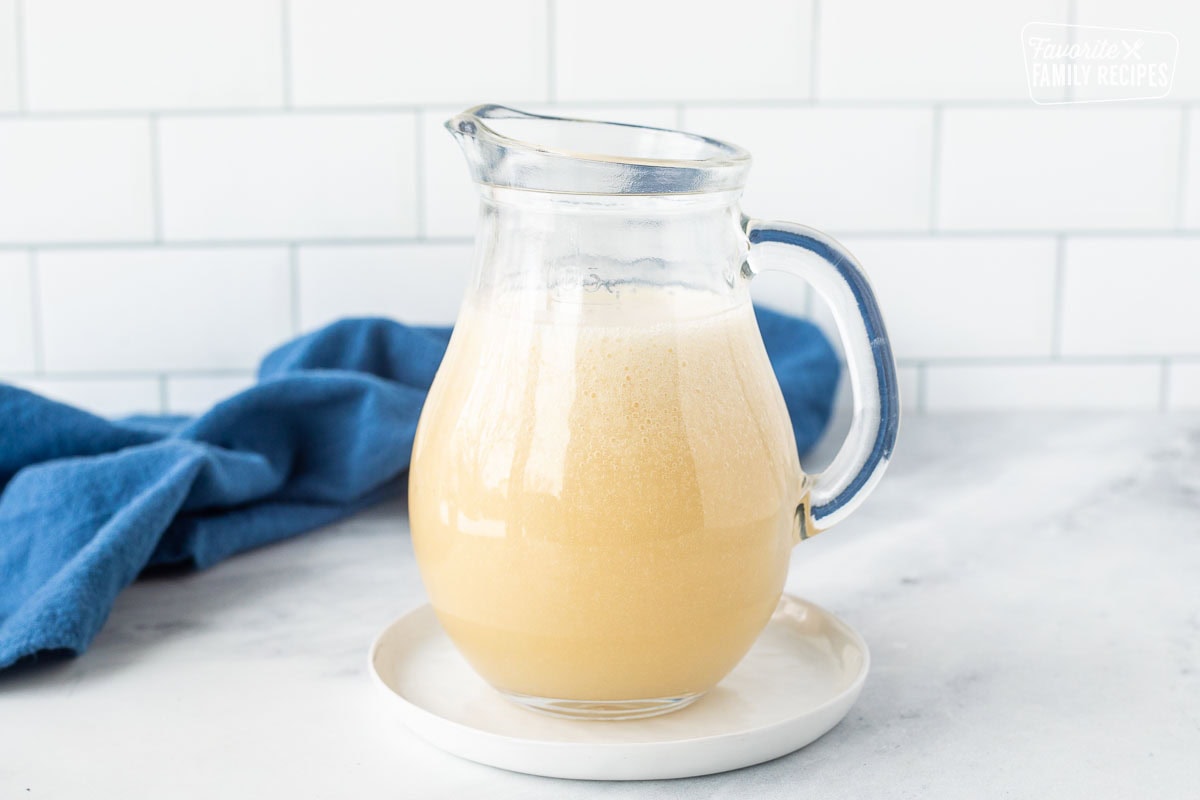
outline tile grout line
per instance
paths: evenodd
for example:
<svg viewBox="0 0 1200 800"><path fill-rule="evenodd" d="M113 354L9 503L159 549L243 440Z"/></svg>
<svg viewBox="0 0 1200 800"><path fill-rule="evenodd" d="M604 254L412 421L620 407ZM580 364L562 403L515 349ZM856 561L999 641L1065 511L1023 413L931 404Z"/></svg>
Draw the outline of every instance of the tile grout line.
<svg viewBox="0 0 1200 800"><path fill-rule="evenodd" d="M427 236L426 185L425 154L426 145L424 133L425 112L416 112L414 116L414 151L415 155L414 188L416 196L415 210L416 220L416 240L425 240Z"/></svg>
<svg viewBox="0 0 1200 800"><path fill-rule="evenodd" d="M291 244L288 249L289 301L289 312L292 337L299 335L301 325L300 304L300 282L298 250L298 245Z"/></svg>
<svg viewBox="0 0 1200 800"><path fill-rule="evenodd" d="M793 109L910 110L930 110L934 105L953 110L1027 110L1030 103L1004 99L940 100L935 103L920 99L845 99L829 98L817 101L811 99L775 97L752 99L726 97L693 99L686 102L689 106L706 109ZM88 120L122 118L143 118L150 114L166 117L225 117L285 116L292 110L275 105L248 107L158 107L60 110L0 111L0 120L28 117L47 120ZM313 116L360 116L364 114L395 114L425 111L443 111L454 113L461 110L461 104L439 103L385 103L369 104L355 103L340 105L302 105L295 108ZM588 106L628 108L659 108L673 105L678 99L665 96L647 99L606 100L587 101ZM1148 100L1139 102L1139 107L1147 109L1181 109L1190 104L1177 100ZM1106 109L1101 105L1081 103L1079 113L1098 113ZM527 101L534 104L548 102L530 97Z"/></svg>
<svg viewBox="0 0 1200 800"><path fill-rule="evenodd" d="M1160 386L1159 411L1167 411L1169 406L1170 380L1170 370L1171 364L1170 359L1164 358L1161 362Z"/></svg>
<svg viewBox="0 0 1200 800"><path fill-rule="evenodd" d="M101 370L65 370L39 373L19 370L15 371L4 371L4 375L20 379L43 379L49 381L94 381L113 380L128 381L154 379L161 375L171 378L215 379L230 378L252 378L255 374L254 370L233 368L219 369L189 369L185 368L172 370L165 373L149 370L123 369Z"/></svg>
<svg viewBox="0 0 1200 800"><path fill-rule="evenodd" d="M17 87L17 104L18 112L24 115L28 110L28 101L25 26L24 0L15 0L13 10L16 79Z"/></svg>
<svg viewBox="0 0 1200 800"><path fill-rule="evenodd" d="M293 92L291 66L291 40L290 29L291 15L290 0L281 0L281 29L280 33L281 55L281 73L283 100L283 108L290 111L293 107Z"/></svg>
<svg viewBox="0 0 1200 800"><path fill-rule="evenodd" d="M818 95L819 65L820 35L820 0L813 0L810 37L810 58L809 97L814 103Z"/></svg>
<svg viewBox="0 0 1200 800"><path fill-rule="evenodd" d="M315 239L217 239L205 240L187 239L156 241L152 239L85 241L52 241L8 242L0 243L0 252L19 251L35 248L41 250L96 251L157 249L168 250L242 248L283 248L293 244L310 247L335 247L381 245L395 245L399 246L422 244L452 246L472 243L474 239L469 236L443 236L420 239L414 236L404 237L335 237Z"/></svg>
<svg viewBox="0 0 1200 800"><path fill-rule="evenodd" d="M1181 109L1180 136L1178 151L1178 165L1176 173L1178 183L1176 189L1176 228L1182 231L1185 227L1185 216L1187 197L1187 170L1191 156L1189 139L1191 126L1190 122L1191 114L1188 106L1184 105Z"/></svg>
<svg viewBox="0 0 1200 800"><path fill-rule="evenodd" d="M40 275L40 268L37 251L30 249L27 256L30 286L29 299L31 306L32 339L35 375L43 375L45 370L44 323L42 309L42 297Z"/></svg>
<svg viewBox="0 0 1200 800"><path fill-rule="evenodd" d="M1055 358L1043 355L1031 356L975 355L907 358L903 356L897 359L898 366L907 367L922 365L929 367L1009 367L1032 366L1134 366L1159 365L1165 359L1173 363L1200 364L1200 357L1188 350L1165 353L1123 355L1113 354L1077 355Z"/></svg>
<svg viewBox="0 0 1200 800"><path fill-rule="evenodd" d="M163 219L160 138L159 120L157 115L151 114L147 121L150 153L150 172L152 212L153 238L155 243L163 243Z"/></svg>
<svg viewBox="0 0 1200 800"><path fill-rule="evenodd" d="M421 244L451 246L474 243L473 236L374 236L352 237L341 236L297 239L262 238L162 239L63 240L0 241L0 252L24 251L32 248L49 251L174 249L279 248L295 244L306 247L333 247L383 245L405 246ZM923 228L911 229L833 229L829 232L836 237L849 239L950 240L991 239L1033 239L1082 238L1097 239L1128 238L1141 240L1170 239L1194 240L1200 238L1200 228L1171 229L1072 229L1050 230L1028 229L940 229L932 231Z"/></svg>
<svg viewBox="0 0 1200 800"><path fill-rule="evenodd" d="M928 227L931 233L938 231L938 218L940 211L940 191L942 143L943 109L941 105L934 105L931 138L930 190Z"/></svg>
<svg viewBox="0 0 1200 800"><path fill-rule="evenodd" d="M1052 323L1050 349L1050 356L1052 360L1060 360L1062 356L1062 342L1064 298L1066 263L1066 237L1061 234L1055 237L1055 256L1052 295Z"/></svg>
<svg viewBox="0 0 1200 800"><path fill-rule="evenodd" d="M546 52L547 66L546 89L547 101L551 103L557 102L557 84L556 65L557 57L556 34L556 13L555 0L546 0Z"/></svg>

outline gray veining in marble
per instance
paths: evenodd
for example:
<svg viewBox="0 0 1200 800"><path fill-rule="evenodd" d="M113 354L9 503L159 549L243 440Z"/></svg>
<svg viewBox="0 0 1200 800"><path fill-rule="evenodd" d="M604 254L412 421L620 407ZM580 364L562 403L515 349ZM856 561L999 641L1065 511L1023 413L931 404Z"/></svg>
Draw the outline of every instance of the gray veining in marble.
<svg viewBox="0 0 1200 800"><path fill-rule="evenodd" d="M1200 794L1200 420L1179 415L1008 415L915 418L906 422L895 463L873 498L843 527L802 544L795 552L788 588L840 614L860 630L872 648L874 670L858 703L845 721L815 745L770 763L722 775L674 782L591 784L521 776L461 761L414 739L380 706L365 671L365 649L378 628L423 598L400 506L393 504L317 533L233 559L207 572L143 580L122 595L103 632L85 657L0 677L0 797L63 798L355 797L952 798L1185 798Z"/></svg>

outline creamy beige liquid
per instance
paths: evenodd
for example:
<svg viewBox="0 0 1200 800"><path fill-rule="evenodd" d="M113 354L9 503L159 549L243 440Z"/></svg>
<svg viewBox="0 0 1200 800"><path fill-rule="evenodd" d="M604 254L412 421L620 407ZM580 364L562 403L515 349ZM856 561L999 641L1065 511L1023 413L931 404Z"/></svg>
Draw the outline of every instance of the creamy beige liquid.
<svg viewBox="0 0 1200 800"><path fill-rule="evenodd" d="M472 666L496 688L539 697L584 700L631 700L683 695L708 690L736 665L764 626L783 589L802 479L790 423L748 302L726 309L714 295L682 290L627 288L583 303L558 303L546 295L515 294L465 308L421 419L414 451L409 500L413 540L423 578L440 621Z"/></svg>

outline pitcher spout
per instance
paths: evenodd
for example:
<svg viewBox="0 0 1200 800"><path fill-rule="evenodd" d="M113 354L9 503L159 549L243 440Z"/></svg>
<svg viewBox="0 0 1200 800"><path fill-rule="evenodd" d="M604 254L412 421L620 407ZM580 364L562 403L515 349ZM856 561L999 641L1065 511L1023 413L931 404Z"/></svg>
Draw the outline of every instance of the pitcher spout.
<svg viewBox="0 0 1200 800"><path fill-rule="evenodd" d="M554 193L647 195L741 190L750 165L750 156L742 147L710 138L674 130L534 114L489 103L469 109L448 120L445 125L461 146L473 179L481 185Z"/></svg>

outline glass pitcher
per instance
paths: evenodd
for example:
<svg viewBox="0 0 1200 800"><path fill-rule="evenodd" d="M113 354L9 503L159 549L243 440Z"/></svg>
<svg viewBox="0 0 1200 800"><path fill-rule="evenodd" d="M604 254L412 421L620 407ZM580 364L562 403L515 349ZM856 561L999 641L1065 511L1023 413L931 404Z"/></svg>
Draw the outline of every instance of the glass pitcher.
<svg viewBox="0 0 1200 800"><path fill-rule="evenodd" d="M527 707L562 716L607 719L649 716L683 707L717 684L746 653L781 599L792 545L846 518L876 485L889 461L899 424L895 366L878 306L859 264L835 240L801 225L747 219L737 205L751 161L748 152L731 144L678 131L542 116L486 104L449 119L481 194L474 272L448 349L424 406L415 440L409 487L412 538L421 574L440 623L474 669L497 690ZM792 272L810 283L831 306L844 347L854 397L852 430L828 469L818 476L803 473L786 408L757 327L747 286L765 268Z"/></svg>

